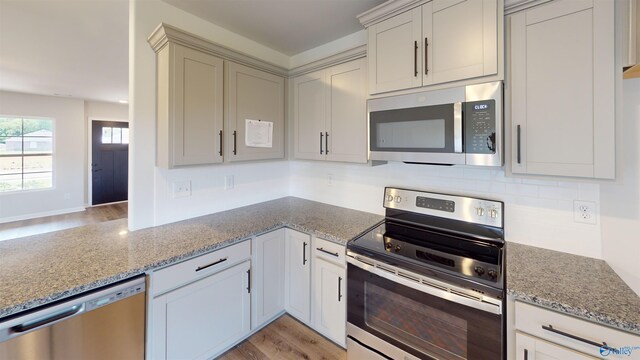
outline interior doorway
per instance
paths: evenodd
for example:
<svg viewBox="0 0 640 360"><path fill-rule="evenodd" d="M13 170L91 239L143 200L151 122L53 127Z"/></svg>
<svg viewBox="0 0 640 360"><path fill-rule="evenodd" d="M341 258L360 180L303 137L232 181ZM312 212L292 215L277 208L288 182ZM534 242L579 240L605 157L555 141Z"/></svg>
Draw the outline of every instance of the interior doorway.
<svg viewBox="0 0 640 360"><path fill-rule="evenodd" d="M128 200L128 163L129 131L127 122L107 121L102 121L92 120L92 126L91 177L92 189L91 193L92 205L97 205Z"/></svg>

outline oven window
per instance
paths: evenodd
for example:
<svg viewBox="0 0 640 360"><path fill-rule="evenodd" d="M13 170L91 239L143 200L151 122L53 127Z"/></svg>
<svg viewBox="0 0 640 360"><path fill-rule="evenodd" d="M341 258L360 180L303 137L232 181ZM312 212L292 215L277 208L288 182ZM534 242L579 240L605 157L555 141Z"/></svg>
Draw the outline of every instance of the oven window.
<svg viewBox="0 0 640 360"><path fill-rule="evenodd" d="M368 327L378 331L390 337L398 338L410 346L424 353L433 354L444 360L453 359L467 359L467 321L427 305L418 302L383 288L371 283L365 283L365 322Z"/></svg>
<svg viewBox="0 0 640 360"><path fill-rule="evenodd" d="M402 121L390 123L380 123L376 124L377 130L376 144L379 149L392 148L420 148L441 149L445 148L445 119L432 119L430 120Z"/></svg>

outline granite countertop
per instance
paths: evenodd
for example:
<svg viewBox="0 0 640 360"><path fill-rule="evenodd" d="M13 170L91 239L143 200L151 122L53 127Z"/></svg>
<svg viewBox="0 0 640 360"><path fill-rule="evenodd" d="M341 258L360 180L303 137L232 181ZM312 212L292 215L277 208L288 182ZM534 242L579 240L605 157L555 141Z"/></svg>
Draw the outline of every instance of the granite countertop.
<svg viewBox="0 0 640 360"><path fill-rule="evenodd" d="M0 241L0 319L7 316L163 267L285 226L343 244L382 220L382 216L293 197L286 197L270 201L152 228L127 232L127 220L118 220L19 239ZM640 298L615 273L604 261L508 242L507 247L507 293L516 299L627 331L640 334Z"/></svg>
<svg viewBox="0 0 640 360"><path fill-rule="evenodd" d="M624 283L622 279L602 260L575 255L509 242L507 246L507 293L516 299L619 329L640 334L640 297Z"/></svg>
<svg viewBox="0 0 640 360"><path fill-rule="evenodd" d="M127 220L118 220L40 235L0 242L0 319L10 315L178 262L284 226L343 244L382 220L382 216L292 197L278 199L157 227L127 232Z"/></svg>

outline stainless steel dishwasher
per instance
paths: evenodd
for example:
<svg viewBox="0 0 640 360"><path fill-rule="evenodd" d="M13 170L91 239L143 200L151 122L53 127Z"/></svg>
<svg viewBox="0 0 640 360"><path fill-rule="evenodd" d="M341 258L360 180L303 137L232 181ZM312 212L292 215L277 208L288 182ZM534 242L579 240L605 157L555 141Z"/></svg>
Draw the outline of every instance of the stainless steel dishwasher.
<svg viewBox="0 0 640 360"><path fill-rule="evenodd" d="M5 319L0 320L0 360L67 360L112 359L125 360L144 359L145 339L145 277L137 278L94 290L84 294Z"/></svg>

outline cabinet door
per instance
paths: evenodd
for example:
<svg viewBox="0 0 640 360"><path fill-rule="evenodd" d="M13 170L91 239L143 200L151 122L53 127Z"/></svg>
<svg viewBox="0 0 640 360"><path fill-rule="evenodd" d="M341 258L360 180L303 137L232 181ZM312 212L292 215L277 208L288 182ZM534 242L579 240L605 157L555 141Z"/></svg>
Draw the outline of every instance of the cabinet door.
<svg viewBox="0 0 640 360"><path fill-rule="evenodd" d="M421 11L420 6L371 26L368 29L369 92L372 94L390 91L422 86L422 77L421 73L422 65Z"/></svg>
<svg viewBox="0 0 640 360"><path fill-rule="evenodd" d="M497 4L498 0L435 0L422 6L422 28L425 53L425 65L422 71L423 85L434 84L495 74L498 72Z"/></svg>
<svg viewBox="0 0 640 360"><path fill-rule="evenodd" d="M286 228L286 234L285 275L285 307L287 312L301 321L306 324L310 324L311 288L311 257L310 253L311 245L311 240L309 235L292 230Z"/></svg>
<svg viewBox="0 0 640 360"><path fill-rule="evenodd" d="M335 66L327 70L327 122L326 135L326 159L333 161L358 162L367 163L367 135L366 112L366 82L365 78L366 64L365 59L360 59L343 64Z"/></svg>
<svg viewBox="0 0 640 360"><path fill-rule="evenodd" d="M297 159L325 159L324 149L325 145L324 135L325 129L326 93L325 70L315 72L294 78L294 157Z"/></svg>
<svg viewBox="0 0 640 360"><path fill-rule="evenodd" d="M541 340L537 338L518 332L516 332L516 360L565 360L569 359L576 360L585 360L598 359L595 357L589 356L553 343ZM593 351L598 351L595 347Z"/></svg>
<svg viewBox="0 0 640 360"><path fill-rule="evenodd" d="M614 132L615 113L614 102L614 1L559 0L513 15L510 28L511 74L512 172L519 173L597 178L613 178L615 174L615 155Z"/></svg>
<svg viewBox="0 0 640 360"><path fill-rule="evenodd" d="M313 307L314 311L313 324L314 329L343 347L345 346L346 316L345 278L346 272L345 268L330 262L320 257L314 257L314 278L313 282L314 290Z"/></svg>
<svg viewBox="0 0 640 360"><path fill-rule="evenodd" d="M170 168L175 166L218 163L222 161L219 133L222 131L223 117L223 60L196 50L175 44L170 44L158 54L158 126L157 162L159 166Z"/></svg>
<svg viewBox="0 0 640 360"><path fill-rule="evenodd" d="M227 62L227 98L228 104L227 111L228 121L225 129L226 135L225 160L229 161L275 159L284 158L284 78L231 62ZM255 145L247 146L247 132L246 119L259 120L271 125L271 129L261 129L266 131L266 135L271 136L271 146L266 145L266 137L258 136L259 132L254 131L249 134L251 139L257 140L262 146Z"/></svg>
<svg viewBox="0 0 640 360"><path fill-rule="evenodd" d="M258 328L284 311L284 287L285 283L284 279L285 269L285 229L281 229L256 237L253 241L254 256L252 276L252 301L253 305L252 318L252 329Z"/></svg>
<svg viewBox="0 0 640 360"><path fill-rule="evenodd" d="M250 333L250 310L249 277L250 260L242 263L166 294L153 300L154 325L153 338L153 359L205 359L213 357Z"/></svg>

